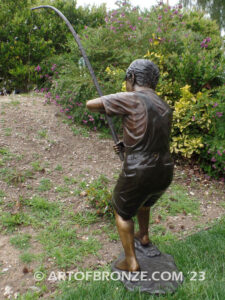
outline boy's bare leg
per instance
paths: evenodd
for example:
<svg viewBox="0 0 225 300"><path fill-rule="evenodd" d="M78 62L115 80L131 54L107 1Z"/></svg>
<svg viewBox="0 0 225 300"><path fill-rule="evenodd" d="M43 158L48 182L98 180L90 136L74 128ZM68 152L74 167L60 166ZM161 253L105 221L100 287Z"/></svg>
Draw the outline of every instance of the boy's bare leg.
<svg viewBox="0 0 225 300"><path fill-rule="evenodd" d="M140 268L135 254L134 241L134 224L132 220L125 220L115 212L116 222L117 227L120 237L124 249L125 255L125 259L117 263L116 266L119 269L132 272L140 270Z"/></svg>
<svg viewBox="0 0 225 300"><path fill-rule="evenodd" d="M146 207L142 206L138 211L137 217L138 219L139 226L139 230L135 235L136 238L138 238L142 245L146 245L150 243L148 231L149 226L150 208L151 207Z"/></svg>

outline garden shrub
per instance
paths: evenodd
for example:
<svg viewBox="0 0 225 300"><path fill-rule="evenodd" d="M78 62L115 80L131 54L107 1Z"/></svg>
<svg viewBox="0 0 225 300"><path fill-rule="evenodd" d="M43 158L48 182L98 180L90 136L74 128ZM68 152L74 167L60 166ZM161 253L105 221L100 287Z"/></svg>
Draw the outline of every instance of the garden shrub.
<svg viewBox="0 0 225 300"><path fill-rule="evenodd" d="M18 1L8 0L0 0L1 9L0 14L0 92L4 90L10 92L14 90L21 91L27 91L31 89L37 81L36 77L35 68L43 59L50 57L54 54L58 54L71 51L67 44L67 36L69 33L67 26L52 10L43 9L39 11L32 12L29 8L43 4L49 4L49 1L33 0L22 0ZM104 22L105 7L96 8L80 7L76 8L76 1L72 0L65 1L59 0L55 0L50 3L61 10L68 18L75 27L78 32L84 28L84 23L94 27L99 25Z"/></svg>

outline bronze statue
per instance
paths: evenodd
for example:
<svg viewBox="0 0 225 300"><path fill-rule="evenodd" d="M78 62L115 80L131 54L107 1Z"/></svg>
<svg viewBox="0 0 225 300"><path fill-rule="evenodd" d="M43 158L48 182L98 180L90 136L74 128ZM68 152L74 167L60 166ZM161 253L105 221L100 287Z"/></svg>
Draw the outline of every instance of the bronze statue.
<svg viewBox="0 0 225 300"><path fill-rule="evenodd" d="M170 154L169 145L169 140L172 118L172 111L168 104L163 101L154 91L158 82L159 76L159 71L157 66L152 62L146 59L137 59L131 63L126 72L126 88L127 92L112 94L91 100L87 101L86 107L91 111L96 112L105 113L110 116L117 115L123 117L123 142L118 143L114 148L116 152L124 152L125 156L122 170L114 190L112 201L115 213L117 228L121 239L126 258L116 263L116 268L132 272L141 270L135 254L135 246L142 250L142 252L148 256L148 252L150 243L148 232L150 208L161 196L172 182L174 165ZM137 215L139 226L139 231L134 235L134 225L132 217ZM160 255L155 248L155 255Z"/></svg>
<svg viewBox="0 0 225 300"><path fill-rule="evenodd" d="M120 280L124 282L126 288L133 291L137 286L141 291L153 294L164 294L168 292L174 292L183 279L178 276L175 281L172 276L170 280L156 279L153 274L179 274L173 259L171 255L161 253L149 240L148 231L150 208L160 197L172 181L173 173L173 162L170 156L169 147L169 138L172 116L172 112L169 106L157 96L154 91L159 77L159 70L151 61L142 59L136 60L128 67L126 75L126 84L127 92L103 96L103 95L85 51L77 34L67 18L55 7L47 5L43 5L33 8L32 10L43 8L54 10L66 23L77 43L100 97L87 102L87 106L91 111L104 113L110 129L115 144L114 149L124 163L121 173L113 193L113 203L116 219L116 223L125 253L122 252L120 256L112 265L112 270L129 271L133 272L140 270L148 273L148 279L143 281L141 276L135 285L133 280ZM118 115L123 117L124 142L119 142L111 117L113 115ZM134 225L132 219L136 214L138 218L139 232L134 235Z"/></svg>

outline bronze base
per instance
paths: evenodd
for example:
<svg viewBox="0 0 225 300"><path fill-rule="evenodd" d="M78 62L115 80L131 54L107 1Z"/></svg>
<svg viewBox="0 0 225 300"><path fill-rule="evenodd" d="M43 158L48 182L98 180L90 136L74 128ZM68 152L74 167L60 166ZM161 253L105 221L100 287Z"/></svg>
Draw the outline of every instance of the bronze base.
<svg viewBox="0 0 225 300"><path fill-rule="evenodd" d="M135 251L137 259L141 269L141 271L137 272L129 272L120 270L115 267L117 263L125 258L124 252L121 253L117 260L112 263L112 271L117 273L119 280L123 282L126 288L131 291L138 289L142 292L145 292L150 294L159 295L176 292L175 291L183 281L183 274L179 272L171 255L162 253L160 254L159 250L154 245L144 246L144 247L139 244L135 243Z"/></svg>

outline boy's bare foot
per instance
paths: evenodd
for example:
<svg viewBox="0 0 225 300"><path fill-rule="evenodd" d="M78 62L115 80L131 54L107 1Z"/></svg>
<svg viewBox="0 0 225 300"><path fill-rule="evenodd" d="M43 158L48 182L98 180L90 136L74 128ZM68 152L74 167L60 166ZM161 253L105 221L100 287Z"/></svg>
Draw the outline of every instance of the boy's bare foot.
<svg viewBox="0 0 225 300"><path fill-rule="evenodd" d="M145 246L146 246L151 243L150 239L149 239L148 235L141 235L139 231L136 233L135 233L134 237L139 240L142 245Z"/></svg>
<svg viewBox="0 0 225 300"><path fill-rule="evenodd" d="M144 245L142 244L138 238L135 238L134 243L135 241L135 249L141 252L144 256L151 257L157 256L161 254L161 253L155 245L153 245L149 240L149 243Z"/></svg>
<svg viewBox="0 0 225 300"><path fill-rule="evenodd" d="M140 267L138 263L136 262L138 261L133 260L130 262L128 262L126 258L125 259L118 262L115 266L117 268L121 270L127 271L131 272L140 271Z"/></svg>

